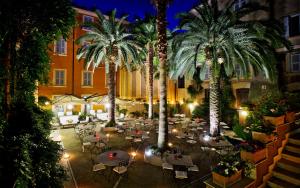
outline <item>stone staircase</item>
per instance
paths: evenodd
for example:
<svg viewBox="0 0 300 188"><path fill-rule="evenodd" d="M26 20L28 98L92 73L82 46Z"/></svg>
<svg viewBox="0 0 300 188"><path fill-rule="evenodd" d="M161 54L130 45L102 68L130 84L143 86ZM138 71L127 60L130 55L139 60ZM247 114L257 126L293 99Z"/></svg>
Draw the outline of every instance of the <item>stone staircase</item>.
<svg viewBox="0 0 300 188"><path fill-rule="evenodd" d="M300 187L300 129L299 129L289 135L288 141L284 148L284 149L281 155L281 159L278 161L276 166L273 170L272 172L272 176L268 181L266 186L268 187L275 188L293 188Z"/></svg>

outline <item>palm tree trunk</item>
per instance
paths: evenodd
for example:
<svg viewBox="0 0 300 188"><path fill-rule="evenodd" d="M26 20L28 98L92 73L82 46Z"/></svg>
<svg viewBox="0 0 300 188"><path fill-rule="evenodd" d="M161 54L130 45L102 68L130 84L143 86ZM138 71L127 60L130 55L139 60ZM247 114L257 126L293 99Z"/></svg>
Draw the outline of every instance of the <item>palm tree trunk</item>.
<svg viewBox="0 0 300 188"><path fill-rule="evenodd" d="M108 98L109 102L108 113L108 123L112 125L115 125L115 65L114 60L111 60L109 64L108 81Z"/></svg>
<svg viewBox="0 0 300 188"><path fill-rule="evenodd" d="M215 137L219 135L220 113L220 104L219 99L220 95L219 86L220 85L219 78L213 75L212 71L211 70L210 85L209 102L210 120L210 136L211 136Z"/></svg>
<svg viewBox="0 0 300 188"><path fill-rule="evenodd" d="M168 131L167 110L167 80L166 76L167 74L166 70L167 58L167 47L166 26L166 17L167 1L165 0L158 0L156 1L157 11L157 16L158 40L158 52L160 64L159 68L160 72L160 79L159 77L160 85L160 92L159 125L158 144L158 148L159 148L163 151L167 148L168 136Z"/></svg>
<svg viewBox="0 0 300 188"><path fill-rule="evenodd" d="M148 58L149 74L149 102L148 117L149 119L153 119L153 49L151 43L148 48Z"/></svg>
<svg viewBox="0 0 300 188"><path fill-rule="evenodd" d="M6 51L5 55L3 59L4 68L5 70L5 75L6 73L4 80L4 113L6 120L8 120L10 115L11 96L11 91L10 93L11 87L10 81L11 59L11 51L9 42L8 42L4 44L4 48Z"/></svg>

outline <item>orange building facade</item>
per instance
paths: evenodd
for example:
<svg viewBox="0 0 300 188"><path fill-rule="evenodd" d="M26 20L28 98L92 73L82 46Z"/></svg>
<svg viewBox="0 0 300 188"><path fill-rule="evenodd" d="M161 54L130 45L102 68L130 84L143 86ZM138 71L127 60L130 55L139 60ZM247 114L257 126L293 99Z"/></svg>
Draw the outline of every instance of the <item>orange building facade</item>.
<svg viewBox="0 0 300 188"><path fill-rule="evenodd" d="M50 99L54 99L55 96L62 95L72 95L80 98L81 97L90 95L94 94L103 95L107 93L107 89L105 86L105 70L103 66L98 67L93 72L92 68L88 69L85 69L83 60L78 61L76 57L76 53L78 48L80 44L77 45L75 42L78 37L84 34L88 30L80 26L85 20L87 21L94 20L96 15L94 13L80 9L75 8L76 12L77 12L76 16L77 24L73 29L70 35L66 40L61 38L50 45L50 50L51 68L49 76L49 83L46 85L40 85L38 91L40 96L46 96Z"/></svg>

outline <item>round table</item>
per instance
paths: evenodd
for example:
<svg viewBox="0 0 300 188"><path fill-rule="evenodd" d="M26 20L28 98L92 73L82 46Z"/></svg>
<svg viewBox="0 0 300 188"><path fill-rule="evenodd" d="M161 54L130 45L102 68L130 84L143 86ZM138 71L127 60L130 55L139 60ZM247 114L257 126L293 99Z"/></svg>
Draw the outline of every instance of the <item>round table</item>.
<svg viewBox="0 0 300 188"><path fill-rule="evenodd" d="M130 158L129 154L127 152L120 150L112 150L110 151L104 152L97 156L96 160L98 161L96 162L102 163L107 166L117 166L122 162L128 162Z"/></svg>

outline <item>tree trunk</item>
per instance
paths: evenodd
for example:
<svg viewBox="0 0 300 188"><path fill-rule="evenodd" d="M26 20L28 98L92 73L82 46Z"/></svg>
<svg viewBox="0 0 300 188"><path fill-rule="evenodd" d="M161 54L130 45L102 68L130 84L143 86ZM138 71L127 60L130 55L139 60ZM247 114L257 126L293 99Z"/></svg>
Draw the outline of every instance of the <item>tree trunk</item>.
<svg viewBox="0 0 300 188"><path fill-rule="evenodd" d="M11 90L10 78L11 64L11 50L9 42L8 42L4 44L4 48L6 51L3 61L5 71L4 84L4 113L6 120L8 120L10 115L11 96L10 90Z"/></svg>
<svg viewBox="0 0 300 188"><path fill-rule="evenodd" d="M167 110L167 80L166 76L167 74L166 70L167 58L167 47L166 26L166 17L167 1L165 0L158 0L156 1L157 11L157 16L158 40L158 52L160 64L159 66L160 74L160 92L159 125L158 145L158 149L159 148L163 151L167 148L168 136L168 131Z"/></svg>
<svg viewBox="0 0 300 188"><path fill-rule="evenodd" d="M114 125L115 125L115 65L114 60L111 60L109 63L108 81L108 98L109 102L108 113L108 123Z"/></svg>
<svg viewBox="0 0 300 188"><path fill-rule="evenodd" d="M149 102L148 117L149 119L153 119L153 49L151 44L150 43L148 50L148 57L149 79Z"/></svg>
<svg viewBox="0 0 300 188"><path fill-rule="evenodd" d="M214 76L213 72L211 69L210 84L209 102L210 120L210 136L211 136L215 137L219 135L220 113L220 104L219 99L220 95L219 86L220 85L218 77Z"/></svg>

